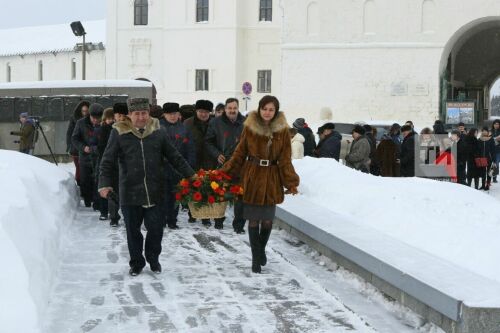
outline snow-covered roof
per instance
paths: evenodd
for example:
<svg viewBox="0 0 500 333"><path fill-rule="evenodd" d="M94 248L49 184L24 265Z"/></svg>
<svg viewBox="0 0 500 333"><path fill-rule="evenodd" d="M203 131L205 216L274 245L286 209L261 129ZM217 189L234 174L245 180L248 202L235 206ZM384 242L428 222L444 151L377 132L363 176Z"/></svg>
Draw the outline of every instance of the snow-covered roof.
<svg viewBox="0 0 500 333"><path fill-rule="evenodd" d="M82 37L76 37L71 30L70 23L64 24L26 27L0 30L0 56L5 56L46 53L72 51L77 43L82 43ZM82 22L86 32L86 43L106 43L106 20L96 20L94 21L86 21Z"/></svg>

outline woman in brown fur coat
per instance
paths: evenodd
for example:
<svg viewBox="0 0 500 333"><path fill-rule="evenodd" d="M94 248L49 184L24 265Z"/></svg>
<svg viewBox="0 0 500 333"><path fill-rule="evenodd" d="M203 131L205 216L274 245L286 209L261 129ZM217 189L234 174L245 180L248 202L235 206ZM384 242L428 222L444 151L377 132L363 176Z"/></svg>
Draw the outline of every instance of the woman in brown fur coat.
<svg viewBox="0 0 500 333"><path fill-rule="evenodd" d="M234 175L241 175L244 192L243 198L244 208L243 217L249 221L249 236L252 252L252 272L261 273L261 266L266 265L267 261L265 250L272 228L276 205L282 203L284 199L284 194L296 194L299 183L299 177L296 173L291 162L291 141L288 129L288 125L283 112L279 112L279 100L273 96L264 96L259 103L258 111L251 112L245 122L239 143L231 159L223 166L222 170Z"/></svg>

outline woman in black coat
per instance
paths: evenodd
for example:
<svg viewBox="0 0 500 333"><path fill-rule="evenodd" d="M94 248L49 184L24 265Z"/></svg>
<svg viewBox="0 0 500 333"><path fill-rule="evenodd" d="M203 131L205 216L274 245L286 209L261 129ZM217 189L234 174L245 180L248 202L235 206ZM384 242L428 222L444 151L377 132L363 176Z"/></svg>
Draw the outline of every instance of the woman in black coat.
<svg viewBox="0 0 500 333"><path fill-rule="evenodd" d="M75 179L79 187L80 185L80 174L79 159L79 155L78 151L72 144L72 135L77 121L82 118L88 115L90 103L87 101L82 101L75 107L73 115L70 119L66 135L67 151L72 157L76 170L75 175Z"/></svg>
<svg viewBox="0 0 500 333"><path fill-rule="evenodd" d="M493 121L491 131L491 135L494 141L495 147L495 152L494 159L496 167L496 171L497 173L499 169L500 155L500 119L497 119ZM494 174L493 181L495 183L497 183L497 178L496 174Z"/></svg>
<svg viewBox="0 0 500 333"><path fill-rule="evenodd" d="M480 170L476 165L475 160L479 155L479 145L477 137L477 128L471 128L465 137L465 142L467 158L466 167L467 165L467 170L466 174L467 180L467 185L470 186L472 185L472 180L474 180L474 185L477 190L479 187L479 182Z"/></svg>
<svg viewBox="0 0 500 333"><path fill-rule="evenodd" d="M493 139L490 135L489 131L487 127L483 127L481 132L481 136L478 141L478 147L479 155L478 157L487 159L487 166L478 168L479 170L479 175L482 181L481 189L485 190L485 191L489 190L491 179L490 172L492 163L495 161L495 144Z"/></svg>

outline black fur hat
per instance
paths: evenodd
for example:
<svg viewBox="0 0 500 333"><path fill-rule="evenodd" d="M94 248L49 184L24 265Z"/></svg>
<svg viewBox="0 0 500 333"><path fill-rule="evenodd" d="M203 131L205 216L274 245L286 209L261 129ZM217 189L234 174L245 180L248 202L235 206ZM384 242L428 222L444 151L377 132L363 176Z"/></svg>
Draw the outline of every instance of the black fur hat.
<svg viewBox="0 0 500 333"><path fill-rule="evenodd" d="M197 102L196 100L195 109L197 110L201 109L210 112L213 110L213 103L207 100L198 100Z"/></svg>
<svg viewBox="0 0 500 333"><path fill-rule="evenodd" d="M128 107L126 103L115 103L113 107L113 113L116 114L120 114L127 115L128 113Z"/></svg>

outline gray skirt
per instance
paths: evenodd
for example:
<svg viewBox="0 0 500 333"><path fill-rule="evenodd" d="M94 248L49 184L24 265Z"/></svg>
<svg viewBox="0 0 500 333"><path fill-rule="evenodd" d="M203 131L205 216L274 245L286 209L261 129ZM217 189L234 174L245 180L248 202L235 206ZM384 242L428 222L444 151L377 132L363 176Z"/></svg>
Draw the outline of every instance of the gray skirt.
<svg viewBox="0 0 500 333"><path fill-rule="evenodd" d="M276 209L276 205L255 205L244 203L243 210L243 217L245 220L254 221L268 220L270 221L274 220Z"/></svg>

